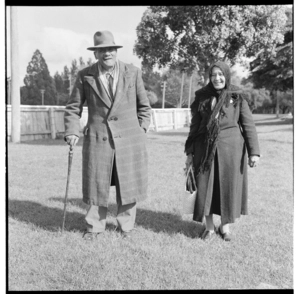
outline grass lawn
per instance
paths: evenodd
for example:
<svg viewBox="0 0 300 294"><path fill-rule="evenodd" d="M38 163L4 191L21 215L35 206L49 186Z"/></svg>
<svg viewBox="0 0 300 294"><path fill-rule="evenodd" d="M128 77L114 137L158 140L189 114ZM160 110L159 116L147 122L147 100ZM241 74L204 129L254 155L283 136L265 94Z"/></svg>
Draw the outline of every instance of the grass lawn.
<svg viewBox="0 0 300 294"><path fill-rule="evenodd" d="M81 154L82 138L74 151L65 229L63 235L60 230L62 222L67 173L68 147L62 140L42 140L26 142L19 144L8 143L8 290L80 290L217 289L293 288L293 123L277 119L272 115L254 115L256 122L262 156L259 167L249 170L249 216L241 216L231 228L234 238L231 242L224 242L218 235L207 244L197 237L204 230L204 224L192 222L192 215L181 216L179 210L179 198L184 189L184 181L183 170L185 159L183 148L188 132L187 128L156 133L148 132L149 171L149 196L147 200L138 204L136 227L137 231L131 240L123 239L115 229L116 206L115 201L115 189L111 188L107 229L103 235L93 242L87 242L82 239L86 206L82 201L81 188ZM220 222L219 216L214 216L217 226Z"/></svg>

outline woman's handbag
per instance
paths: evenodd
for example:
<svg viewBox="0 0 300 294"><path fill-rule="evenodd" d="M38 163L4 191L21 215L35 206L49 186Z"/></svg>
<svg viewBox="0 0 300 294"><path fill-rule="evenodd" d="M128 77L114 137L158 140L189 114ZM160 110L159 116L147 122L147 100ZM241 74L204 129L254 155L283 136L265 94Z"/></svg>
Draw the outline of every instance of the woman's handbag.
<svg viewBox="0 0 300 294"><path fill-rule="evenodd" d="M192 163L187 170L186 173L185 191L181 196L181 213L184 214L192 214L194 213L194 209L196 197L197 190Z"/></svg>

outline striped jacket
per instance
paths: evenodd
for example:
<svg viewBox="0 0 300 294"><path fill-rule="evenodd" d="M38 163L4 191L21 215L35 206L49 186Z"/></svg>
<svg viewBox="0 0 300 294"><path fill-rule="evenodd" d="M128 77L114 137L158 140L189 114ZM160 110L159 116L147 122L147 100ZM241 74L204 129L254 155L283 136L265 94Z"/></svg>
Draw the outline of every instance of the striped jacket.
<svg viewBox="0 0 300 294"><path fill-rule="evenodd" d="M114 158L120 186L121 201L123 205L143 200L147 197L148 174L147 172L148 158L146 146L146 132L150 123L151 110L142 79L140 70L136 67L119 61L119 78L113 103L99 80L99 71L97 63L80 71L65 110L65 136L72 134L79 136L80 126L79 120L81 116L83 105L86 101L88 108L88 120L84 130L84 137L82 153L82 183L83 201L88 204L103 206L107 206Z"/></svg>

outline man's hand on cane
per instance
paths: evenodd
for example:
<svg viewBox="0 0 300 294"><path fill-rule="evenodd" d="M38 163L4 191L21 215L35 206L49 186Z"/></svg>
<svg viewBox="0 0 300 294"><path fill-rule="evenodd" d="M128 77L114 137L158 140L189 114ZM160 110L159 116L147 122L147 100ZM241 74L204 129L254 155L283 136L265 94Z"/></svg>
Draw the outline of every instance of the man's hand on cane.
<svg viewBox="0 0 300 294"><path fill-rule="evenodd" d="M67 144L73 147L76 145L79 139L76 135L69 135L65 137Z"/></svg>

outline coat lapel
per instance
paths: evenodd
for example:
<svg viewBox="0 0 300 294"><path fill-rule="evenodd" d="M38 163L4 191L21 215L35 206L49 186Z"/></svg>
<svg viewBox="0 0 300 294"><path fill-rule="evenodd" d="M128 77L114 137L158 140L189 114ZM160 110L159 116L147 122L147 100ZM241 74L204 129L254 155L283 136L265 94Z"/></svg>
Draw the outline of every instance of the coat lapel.
<svg viewBox="0 0 300 294"><path fill-rule="evenodd" d="M99 76L98 63L94 63L90 68L87 74L87 76L84 76L85 82L86 80L98 96L106 105L109 109L111 107L112 103L108 96L106 95L100 95L100 90L101 86L103 89L102 93L106 91L102 85L99 80Z"/></svg>
<svg viewBox="0 0 300 294"><path fill-rule="evenodd" d="M112 111L119 105L122 100L124 93L126 93L127 90L130 82L130 72L128 68L123 62L119 61L119 77L115 95L114 100L113 106L112 107Z"/></svg>

